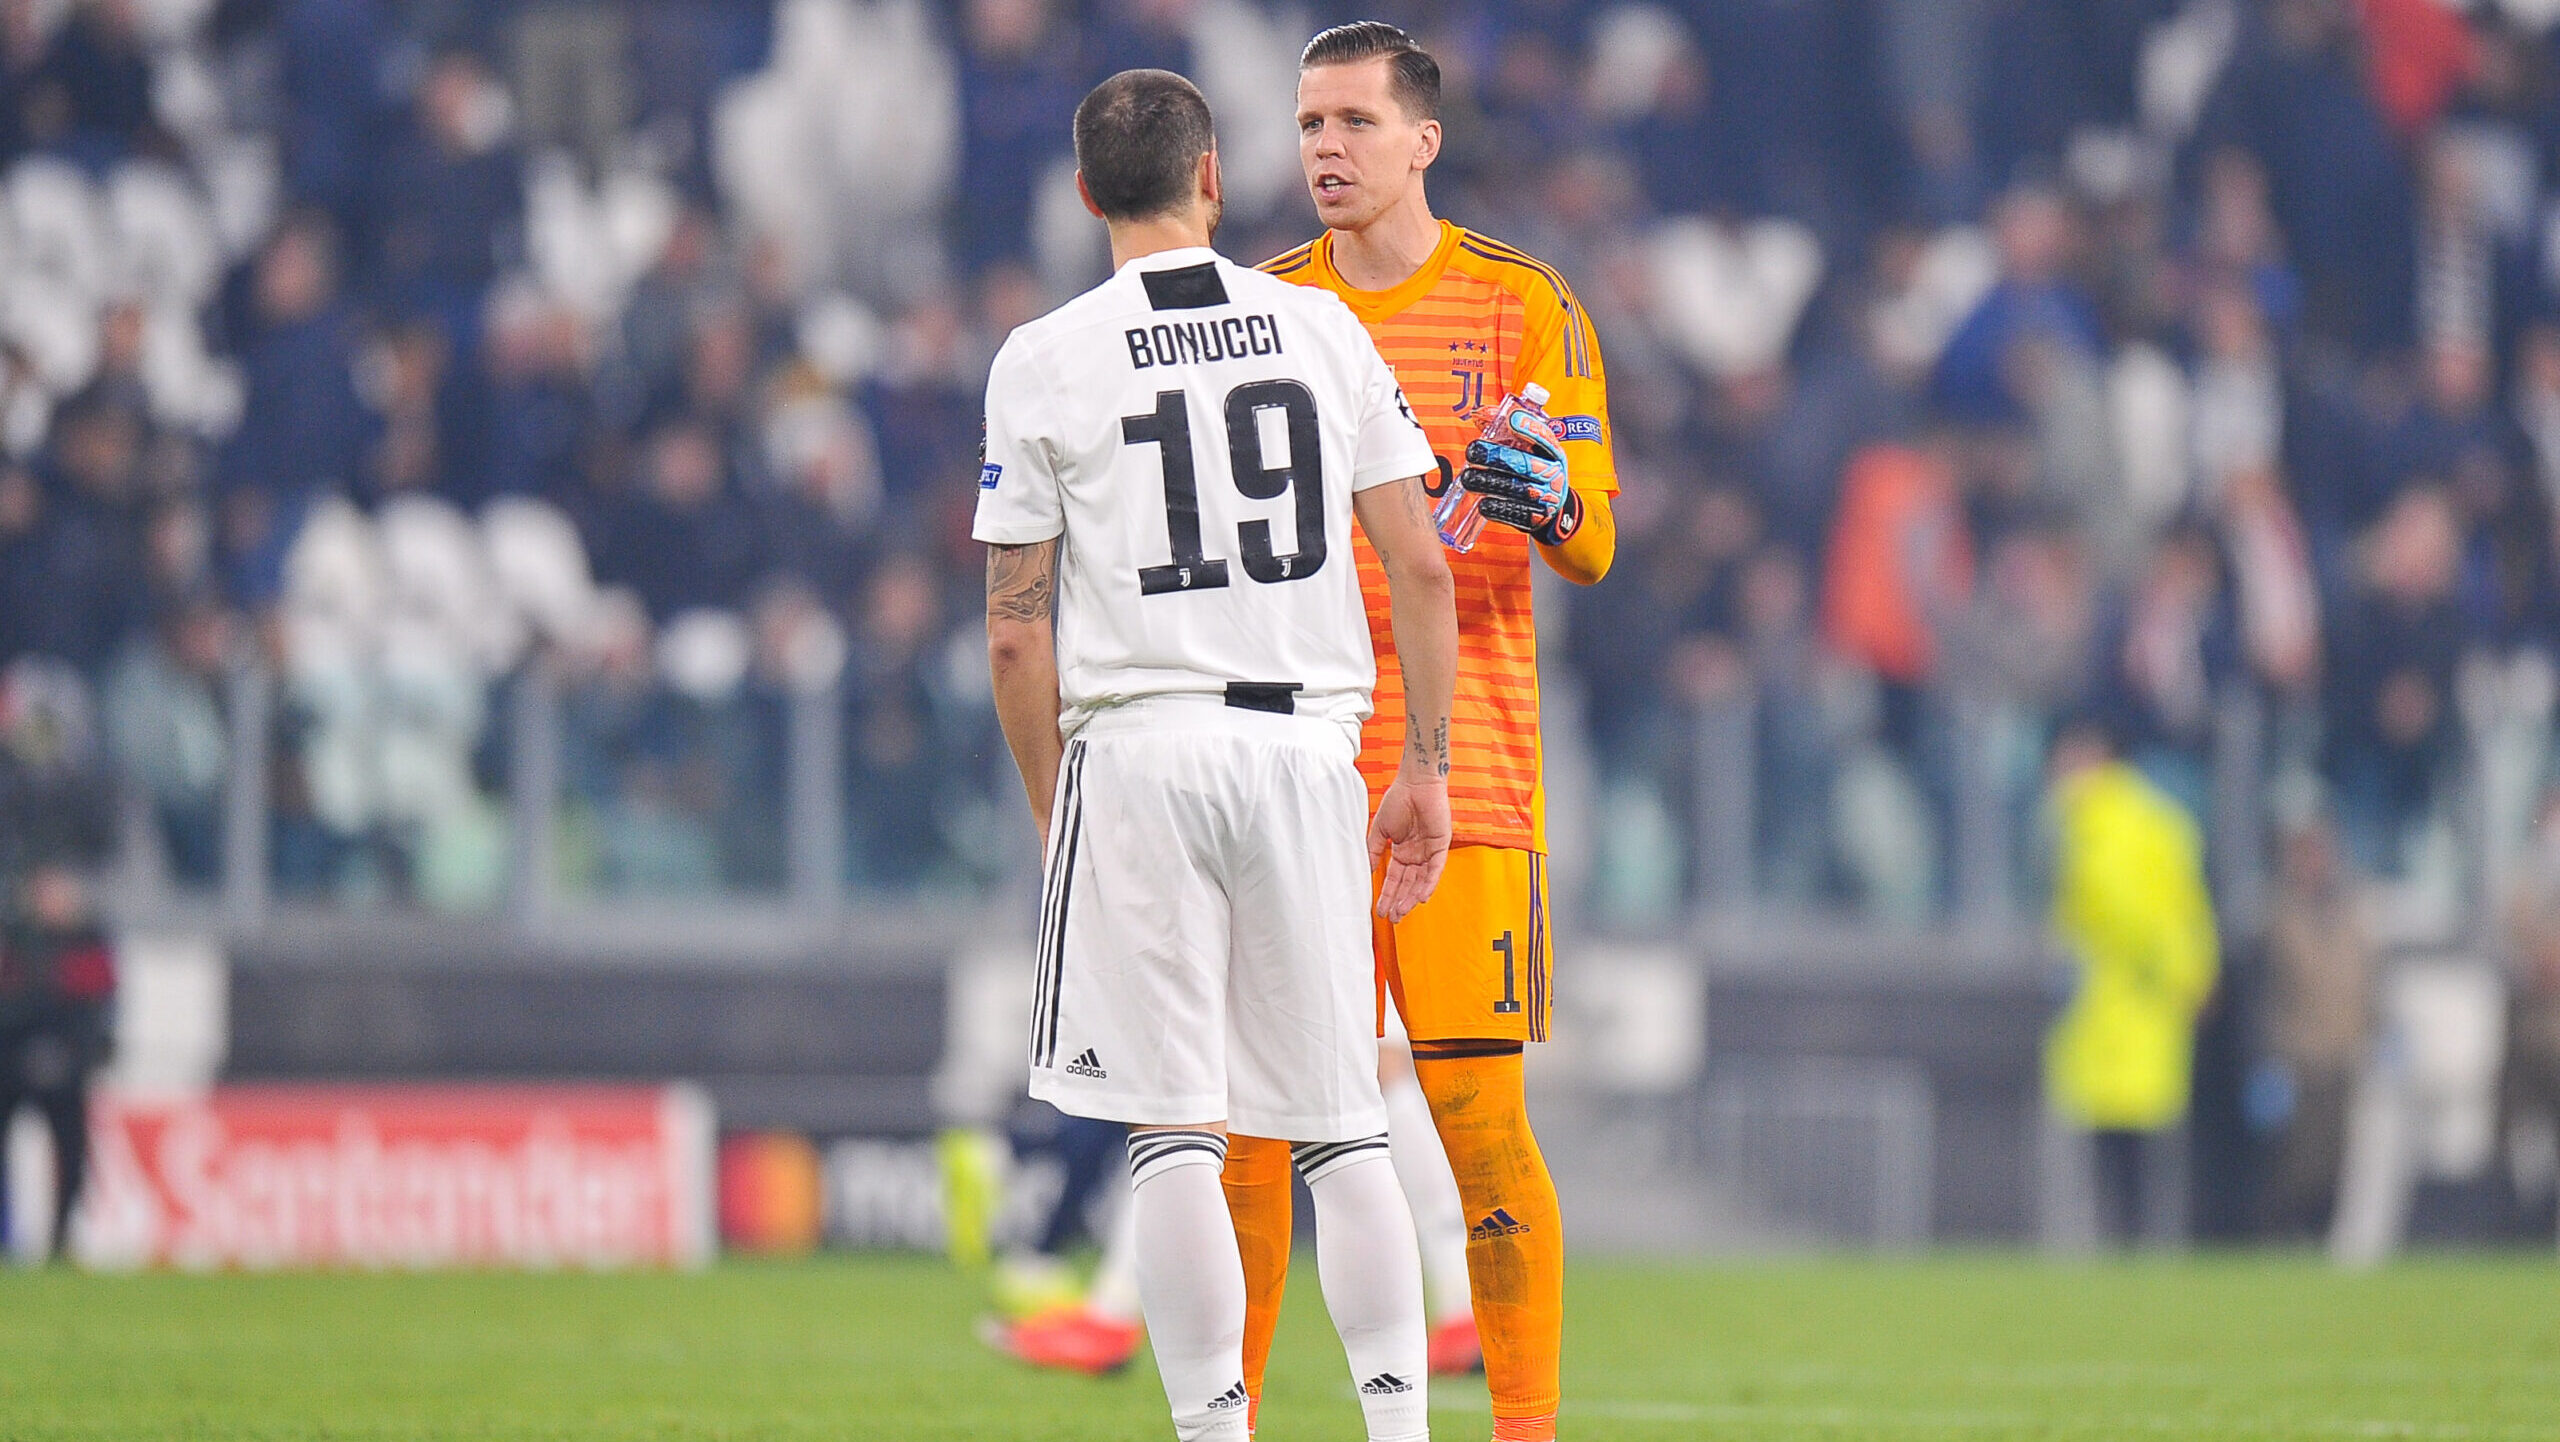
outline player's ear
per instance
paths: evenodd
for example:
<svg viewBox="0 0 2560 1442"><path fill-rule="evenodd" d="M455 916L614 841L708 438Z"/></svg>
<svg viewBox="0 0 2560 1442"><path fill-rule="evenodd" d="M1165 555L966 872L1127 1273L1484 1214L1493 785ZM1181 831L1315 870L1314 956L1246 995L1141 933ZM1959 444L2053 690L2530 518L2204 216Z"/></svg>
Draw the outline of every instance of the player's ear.
<svg viewBox="0 0 2560 1442"><path fill-rule="evenodd" d="M1441 150L1443 135L1441 123L1436 119L1427 119L1418 126L1418 139L1414 165L1417 170L1426 169L1433 164Z"/></svg>
<svg viewBox="0 0 2560 1442"><path fill-rule="evenodd" d="M1214 208L1223 203L1223 179L1217 151L1214 146L1201 155L1196 182L1199 198Z"/></svg>
<svg viewBox="0 0 2560 1442"><path fill-rule="evenodd" d="M1078 196L1084 207L1091 215L1098 219L1108 220L1092 197L1079 168L1075 175L1075 184Z"/></svg>

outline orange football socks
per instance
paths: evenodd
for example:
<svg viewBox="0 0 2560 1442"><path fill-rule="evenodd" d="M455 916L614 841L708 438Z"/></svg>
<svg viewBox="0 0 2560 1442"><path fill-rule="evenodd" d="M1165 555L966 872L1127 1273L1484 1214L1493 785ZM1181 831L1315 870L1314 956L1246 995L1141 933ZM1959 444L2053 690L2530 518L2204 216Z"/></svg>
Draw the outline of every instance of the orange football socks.
<svg viewBox="0 0 2560 1442"><path fill-rule="evenodd" d="M1416 1069L1466 1209L1470 1282L1498 1442L1551 1442L1559 1401L1564 1249L1559 1205L1552 1180L1530 1127L1525 1104L1521 1047L1517 1042L1415 1042Z"/></svg>
<svg viewBox="0 0 2560 1442"><path fill-rule="evenodd" d="M1257 1413L1289 1266L1294 1221L1291 1149L1286 1141L1230 1134L1223 1180L1245 1274L1247 1307L1243 1352L1244 1381Z"/></svg>

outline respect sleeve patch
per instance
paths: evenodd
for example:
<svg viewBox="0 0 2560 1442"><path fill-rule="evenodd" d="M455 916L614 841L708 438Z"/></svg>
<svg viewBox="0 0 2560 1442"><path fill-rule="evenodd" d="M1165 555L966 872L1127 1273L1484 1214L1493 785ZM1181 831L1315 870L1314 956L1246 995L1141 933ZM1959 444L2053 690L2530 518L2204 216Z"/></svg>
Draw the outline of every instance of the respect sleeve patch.
<svg viewBox="0 0 2560 1442"><path fill-rule="evenodd" d="M1561 438L1567 441L1600 441L1603 437L1602 423L1599 417L1586 415L1571 415L1554 418L1554 423Z"/></svg>
<svg viewBox="0 0 2560 1442"><path fill-rule="evenodd" d="M999 463L987 463L982 465L979 478L979 486L981 490L994 490L998 486L1003 468Z"/></svg>

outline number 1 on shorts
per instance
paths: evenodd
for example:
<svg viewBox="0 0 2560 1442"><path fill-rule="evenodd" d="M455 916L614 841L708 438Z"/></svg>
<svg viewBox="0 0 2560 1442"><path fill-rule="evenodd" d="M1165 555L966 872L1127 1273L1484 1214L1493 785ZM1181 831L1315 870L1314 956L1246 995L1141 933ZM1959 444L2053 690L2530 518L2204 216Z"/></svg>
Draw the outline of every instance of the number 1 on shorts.
<svg viewBox="0 0 2560 1442"><path fill-rule="evenodd" d="M1503 971L1503 997L1493 1008L1495 1014L1514 1014L1521 1011L1521 1005L1516 996L1516 963L1513 933L1506 930L1497 941L1492 943L1492 949L1501 955Z"/></svg>

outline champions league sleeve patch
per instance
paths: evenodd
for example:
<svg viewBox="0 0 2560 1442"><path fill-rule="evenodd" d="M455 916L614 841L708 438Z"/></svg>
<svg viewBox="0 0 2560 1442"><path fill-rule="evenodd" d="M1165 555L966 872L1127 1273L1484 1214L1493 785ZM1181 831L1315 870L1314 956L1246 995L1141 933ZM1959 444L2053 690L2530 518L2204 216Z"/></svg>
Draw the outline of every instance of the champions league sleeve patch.
<svg viewBox="0 0 2560 1442"><path fill-rule="evenodd" d="M1561 439L1568 441L1589 441L1596 442L1602 439L1602 422L1598 417L1587 415L1572 415L1554 418L1554 423Z"/></svg>

